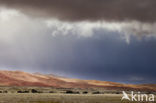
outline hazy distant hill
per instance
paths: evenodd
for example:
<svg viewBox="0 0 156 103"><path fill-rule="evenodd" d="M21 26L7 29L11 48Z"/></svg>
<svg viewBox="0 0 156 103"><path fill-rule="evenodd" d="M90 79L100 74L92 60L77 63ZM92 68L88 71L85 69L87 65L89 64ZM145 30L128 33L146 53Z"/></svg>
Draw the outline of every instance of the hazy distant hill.
<svg viewBox="0 0 156 103"><path fill-rule="evenodd" d="M85 80L75 79L65 78L60 76L52 75L44 75L39 73L35 73L33 74L20 71L0 71L0 86L37 86L50 87L48 86L59 88L101 88L115 90L130 90L151 91L156 91L156 84L145 84L139 85L125 84L110 82L105 81L89 80Z"/></svg>

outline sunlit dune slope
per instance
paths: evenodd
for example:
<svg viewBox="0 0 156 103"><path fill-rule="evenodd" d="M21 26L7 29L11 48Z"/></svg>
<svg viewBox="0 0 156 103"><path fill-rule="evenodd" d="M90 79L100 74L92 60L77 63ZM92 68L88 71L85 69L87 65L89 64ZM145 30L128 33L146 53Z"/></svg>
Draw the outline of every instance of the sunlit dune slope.
<svg viewBox="0 0 156 103"><path fill-rule="evenodd" d="M20 71L0 71L0 85L3 86L37 86L48 87L65 88L100 88L112 90L132 90L149 91L156 91L156 85L154 84L134 85L132 84L124 84L112 82L105 81L89 80L84 80L76 79L66 78L58 76L52 75L44 75L39 73L35 73L33 74Z"/></svg>

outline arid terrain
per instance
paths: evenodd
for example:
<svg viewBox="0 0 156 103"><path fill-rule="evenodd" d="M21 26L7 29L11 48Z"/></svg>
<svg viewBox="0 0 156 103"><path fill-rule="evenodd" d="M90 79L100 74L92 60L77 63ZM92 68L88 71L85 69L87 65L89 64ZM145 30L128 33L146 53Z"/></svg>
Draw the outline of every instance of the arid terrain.
<svg viewBox="0 0 156 103"><path fill-rule="evenodd" d="M112 95L108 94L102 95L74 95L70 94L66 95L60 94L61 95L55 94L0 94L0 101L1 99L0 103L119 103L121 102L120 97L121 99L121 95Z"/></svg>
<svg viewBox="0 0 156 103"><path fill-rule="evenodd" d="M74 79L66 78L54 75L45 75L37 73L32 74L20 71L0 71L0 103L121 103L122 92L123 90L129 93L132 91L136 92L141 91L142 93L151 94L156 94L156 85L154 84L142 84L138 85L130 84L125 84L110 82L104 81L90 80L86 80ZM134 103L136 102L131 102Z"/></svg>
<svg viewBox="0 0 156 103"><path fill-rule="evenodd" d="M76 79L66 78L58 76L52 75L45 75L37 73L35 73L33 74L20 71L0 71L0 86L28 86L45 87L63 88L79 88L83 89L92 88L97 88L102 89L100 88L107 90L131 90L148 91L156 91L156 85L154 84L145 84L139 85L129 84L125 84L110 82L106 81L88 80L84 80Z"/></svg>

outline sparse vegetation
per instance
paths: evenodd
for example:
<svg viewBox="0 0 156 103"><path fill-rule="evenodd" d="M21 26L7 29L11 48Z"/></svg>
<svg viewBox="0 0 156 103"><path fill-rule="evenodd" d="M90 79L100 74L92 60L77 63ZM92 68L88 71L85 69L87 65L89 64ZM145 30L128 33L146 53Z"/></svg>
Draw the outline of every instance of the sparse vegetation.
<svg viewBox="0 0 156 103"><path fill-rule="evenodd" d="M116 91L100 89L80 89L64 88L60 89L49 87L0 87L0 103L121 103L121 98L122 96L121 91Z"/></svg>
<svg viewBox="0 0 156 103"><path fill-rule="evenodd" d="M100 92L99 91L96 91L92 92L92 94L100 94Z"/></svg>
<svg viewBox="0 0 156 103"><path fill-rule="evenodd" d="M31 92L34 93L38 93L38 91L34 89L32 89Z"/></svg>
<svg viewBox="0 0 156 103"><path fill-rule="evenodd" d="M87 91L83 91L83 94L88 94L88 92Z"/></svg>
<svg viewBox="0 0 156 103"><path fill-rule="evenodd" d="M43 93L43 94L26 93L18 94L20 93L16 93L14 94L0 94L0 103L118 103L119 99L120 100L119 96L115 95L117 96L111 96L111 94L109 99L108 96L110 95L97 95L99 96L95 95L96 96L92 95L88 95L76 94L77 95L73 94L55 94Z"/></svg>
<svg viewBox="0 0 156 103"><path fill-rule="evenodd" d="M81 94L77 91L74 91L68 90L67 89L66 94Z"/></svg>

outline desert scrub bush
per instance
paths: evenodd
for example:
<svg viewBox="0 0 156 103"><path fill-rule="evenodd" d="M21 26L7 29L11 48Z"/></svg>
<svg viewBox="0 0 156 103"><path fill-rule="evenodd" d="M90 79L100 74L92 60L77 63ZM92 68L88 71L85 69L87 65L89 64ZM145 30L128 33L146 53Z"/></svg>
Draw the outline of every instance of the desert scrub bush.
<svg viewBox="0 0 156 103"><path fill-rule="evenodd" d="M39 101L35 102L29 102L32 103L59 103L61 102L49 101Z"/></svg>
<svg viewBox="0 0 156 103"><path fill-rule="evenodd" d="M49 91L49 93L57 93L54 91Z"/></svg>
<svg viewBox="0 0 156 103"><path fill-rule="evenodd" d="M100 94L100 92L99 91L96 91L92 92L92 94Z"/></svg>
<svg viewBox="0 0 156 103"><path fill-rule="evenodd" d="M38 91L34 89L32 89L31 92L34 93L38 93Z"/></svg>
<svg viewBox="0 0 156 103"><path fill-rule="evenodd" d="M88 92L86 91L81 92L84 94L88 94Z"/></svg>
<svg viewBox="0 0 156 103"><path fill-rule="evenodd" d="M66 93L67 94L80 94L80 92L76 91L67 90Z"/></svg>
<svg viewBox="0 0 156 103"><path fill-rule="evenodd" d="M17 91L17 93L29 93L29 91Z"/></svg>

